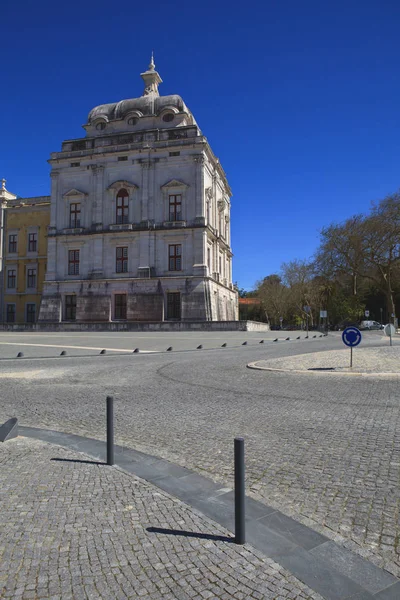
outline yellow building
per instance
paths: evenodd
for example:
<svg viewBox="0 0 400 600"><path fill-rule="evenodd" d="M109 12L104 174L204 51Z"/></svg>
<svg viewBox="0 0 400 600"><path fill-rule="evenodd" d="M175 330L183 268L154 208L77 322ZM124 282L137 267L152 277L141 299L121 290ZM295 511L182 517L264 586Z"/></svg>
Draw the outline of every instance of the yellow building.
<svg viewBox="0 0 400 600"><path fill-rule="evenodd" d="M50 220L50 197L46 196L39 197L10 199L3 206L3 303L3 322L24 324L36 322L39 312L43 283L45 276L47 260L47 230Z"/></svg>

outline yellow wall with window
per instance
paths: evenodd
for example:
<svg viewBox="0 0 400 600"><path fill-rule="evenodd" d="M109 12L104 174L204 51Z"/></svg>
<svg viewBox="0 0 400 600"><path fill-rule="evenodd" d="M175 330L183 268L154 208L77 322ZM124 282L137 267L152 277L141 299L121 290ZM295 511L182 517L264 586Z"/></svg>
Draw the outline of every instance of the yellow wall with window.
<svg viewBox="0 0 400 600"><path fill-rule="evenodd" d="M47 227L50 221L50 197L45 197L26 198L9 201L5 209L4 221L3 274L3 318L4 322L17 323L36 322L39 314L41 296L47 263Z"/></svg>

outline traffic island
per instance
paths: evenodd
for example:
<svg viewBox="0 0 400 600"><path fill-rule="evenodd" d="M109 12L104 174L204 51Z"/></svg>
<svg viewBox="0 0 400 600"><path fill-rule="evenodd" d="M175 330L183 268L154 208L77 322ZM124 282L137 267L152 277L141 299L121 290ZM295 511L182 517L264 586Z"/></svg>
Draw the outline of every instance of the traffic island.
<svg viewBox="0 0 400 600"><path fill-rule="evenodd" d="M311 353L287 357L256 361L248 364L248 368L253 369L277 372L325 375L368 376L393 377L400 377L400 347L363 348L359 347L354 349L353 356L353 366L350 368L350 355L348 349L335 350Z"/></svg>

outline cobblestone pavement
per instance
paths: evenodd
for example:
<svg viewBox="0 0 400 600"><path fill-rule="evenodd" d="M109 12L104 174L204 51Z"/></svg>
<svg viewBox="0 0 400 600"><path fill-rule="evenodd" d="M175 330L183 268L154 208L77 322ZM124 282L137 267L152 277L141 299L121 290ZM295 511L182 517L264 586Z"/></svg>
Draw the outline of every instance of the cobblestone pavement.
<svg viewBox="0 0 400 600"><path fill-rule="evenodd" d="M59 430L104 439L105 429L105 396L112 393L116 399L116 442L163 457L232 486L233 464L232 456L233 436L242 435L246 440L246 466L248 493L364 556L398 576L400 572L400 399L398 383L395 379L312 376L249 370L245 366L252 361L338 349L343 346L338 335L322 339L297 343L285 342L233 349L157 355L111 356L83 359L62 358L56 361L8 361L0 365L8 373L24 373L23 377L0 379L0 421L16 415L22 424ZM380 343L380 336L365 334L371 345ZM29 370L37 371L34 380L29 377Z"/></svg>
<svg viewBox="0 0 400 600"><path fill-rule="evenodd" d="M182 503L142 481L117 469L93 462L83 455L33 440L18 438L0 446L0 510L2 525L0 532L0 598L66 600L145 598L168 600L203 599L245 600L250 599L317 599L321 598L278 565L249 546L238 546L223 539L229 532ZM149 532L152 527L204 534L205 538ZM223 536L220 541L211 536Z"/></svg>
<svg viewBox="0 0 400 600"><path fill-rule="evenodd" d="M392 347L386 345L385 347L373 348L361 348L356 347L353 351L353 365L350 369L350 350L346 348L339 350L334 350L297 355L289 357L273 358L266 360L258 361L254 364L257 368L290 370L314 371L318 370L331 369L335 372L343 373L386 374L393 374L400 375L400 346Z"/></svg>

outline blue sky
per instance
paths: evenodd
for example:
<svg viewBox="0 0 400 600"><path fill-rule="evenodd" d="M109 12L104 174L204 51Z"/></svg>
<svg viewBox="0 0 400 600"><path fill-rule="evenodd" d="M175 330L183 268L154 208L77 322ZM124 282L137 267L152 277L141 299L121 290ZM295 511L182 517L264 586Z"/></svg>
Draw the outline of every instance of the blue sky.
<svg viewBox="0 0 400 600"><path fill-rule="evenodd" d="M81 128L90 109L97 104L142 95L142 82L139 75L147 66L154 47L156 65L164 82L160 88L162 94L179 93L191 109L226 172L233 192L232 215L233 275L241 287L251 289L256 280L279 270L281 262L311 256L318 244L318 230L327 224L367 210L371 203L400 188L400 43L400 3L396 0L357 1L287 0L236 2L166 3L155 0L151 3L88 1L61 3L4 0L2 9L0 177L5 177L10 190L22 196L49 194L50 187L48 159L50 152L59 150L62 140L85 135Z"/></svg>

